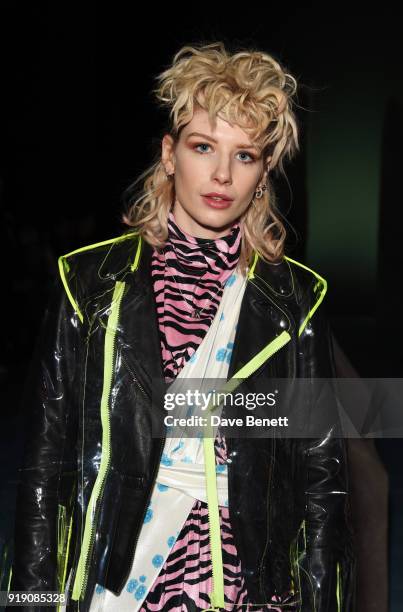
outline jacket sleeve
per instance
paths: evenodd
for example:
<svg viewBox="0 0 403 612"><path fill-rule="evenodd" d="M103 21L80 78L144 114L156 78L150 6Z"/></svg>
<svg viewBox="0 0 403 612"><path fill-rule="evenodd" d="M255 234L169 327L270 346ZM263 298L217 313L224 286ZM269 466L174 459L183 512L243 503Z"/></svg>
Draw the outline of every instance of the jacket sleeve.
<svg viewBox="0 0 403 612"><path fill-rule="evenodd" d="M305 509L299 558L302 612L353 612L355 597L355 559L350 514L350 503L348 483L348 462L346 441L342 436L334 383L336 372L333 354L332 337L324 303L320 303L299 336L299 376L303 378L318 379L319 385L314 384L315 392L310 406L311 420L323 421L323 428L317 436L302 440L302 463L304 467L304 489ZM306 295L306 305L302 310L304 318L314 302L313 293ZM333 392L323 392L329 384ZM321 387L319 379L324 379L325 386Z"/></svg>
<svg viewBox="0 0 403 612"><path fill-rule="evenodd" d="M58 545L59 511L67 474L74 474L76 467L76 455L78 411L76 392L78 385L79 368L77 367L81 324L67 296L59 277L53 285L38 336L23 394L23 401L26 414L26 437L22 463L19 468L14 535L14 551L11 580L9 590L31 591L59 591L58 572Z"/></svg>

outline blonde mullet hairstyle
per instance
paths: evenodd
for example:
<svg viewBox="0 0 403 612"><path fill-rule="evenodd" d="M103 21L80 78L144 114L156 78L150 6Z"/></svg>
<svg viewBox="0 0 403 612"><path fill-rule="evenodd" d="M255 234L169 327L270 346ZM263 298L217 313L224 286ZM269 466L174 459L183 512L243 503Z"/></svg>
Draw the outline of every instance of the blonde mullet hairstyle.
<svg viewBox="0 0 403 612"><path fill-rule="evenodd" d="M242 50L231 55L221 41L209 44L197 44L183 47L176 53L170 66L155 78L159 85L152 91L161 107L169 110L170 125L168 131L176 143L179 139L181 129L192 119L195 109L203 109L208 112L211 123L215 125L217 115L231 123L239 125L259 148L264 159L271 155L270 169L285 175L284 158L291 159L299 148L297 123L293 108L297 85L295 78L286 72L271 55L254 49ZM159 150L152 165L129 186L125 193L133 194L122 217L123 223L136 231L150 244L159 249L163 247L168 236L168 213L175 199L174 180L167 178ZM276 211L276 196L268 173L267 188L260 200L254 197L240 221L243 233L239 267L245 275L254 250L267 262L278 263L284 255L285 228ZM142 187L136 191L136 187L140 182Z"/></svg>

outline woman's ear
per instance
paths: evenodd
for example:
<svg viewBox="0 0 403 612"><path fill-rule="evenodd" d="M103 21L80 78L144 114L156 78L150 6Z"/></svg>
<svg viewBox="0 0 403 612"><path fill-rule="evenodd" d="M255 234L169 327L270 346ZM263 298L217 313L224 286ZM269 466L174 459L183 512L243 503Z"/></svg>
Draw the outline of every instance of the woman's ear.
<svg viewBox="0 0 403 612"><path fill-rule="evenodd" d="M175 171L175 166L174 157L175 159L174 150L174 141L173 137L169 134L165 134L162 139L161 148L162 148L161 155L161 159L167 174L173 174Z"/></svg>
<svg viewBox="0 0 403 612"><path fill-rule="evenodd" d="M268 156L266 159L265 166L266 164L266 171L268 175L270 168L270 163L272 159L272 156Z"/></svg>

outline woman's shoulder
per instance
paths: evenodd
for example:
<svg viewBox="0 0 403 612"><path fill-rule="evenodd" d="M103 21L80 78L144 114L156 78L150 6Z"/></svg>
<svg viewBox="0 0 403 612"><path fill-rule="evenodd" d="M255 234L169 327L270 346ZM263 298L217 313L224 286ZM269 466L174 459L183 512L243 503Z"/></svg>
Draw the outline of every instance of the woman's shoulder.
<svg viewBox="0 0 403 612"><path fill-rule="evenodd" d="M99 262L106 260L110 263L115 260L118 256L129 252L133 249L134 245L138 243L139 236L138 232L132 231L128 231L112 238L81 246L69 252L59 256L59 260L65 265L78 265L84 263L86 266L93 261L95 265Z"/></svg>
<svg viewBox="0 0 403 612"><path fill-rule="evenodd" d="M135 268L138 259L141 243L138 232L129 231L112 238L82 246L58 257L58 265L61 280L68 297L76 311L81 314L80 304L84 302L88 296L104 288L106 284L115 282L124 276L127 271Z"/></svg>
<svg viewBox="0 0 403 612"><path fill-rule="evenodd" d="M323 297L327 290L327 280L316 270L303 263L288 256L284 255L278 262L268 262L260 258L255 262L255 266L251 267L252 276L257 278L264 283L267 290L280 299L295 301L297 303L301 303L304 297L311 293L314 295L320 293Z"/></svg>
<svg viewBox="0 0 403 612"><path fill-rule="evenodd" d="M262 292L281 309L288 312L295 322L299 335L303 332L309 321L322 303L327 291L327 281L314 269L299 261L284 255L279 262L267 262L260 260L253 271L254 281Z"/></svg>

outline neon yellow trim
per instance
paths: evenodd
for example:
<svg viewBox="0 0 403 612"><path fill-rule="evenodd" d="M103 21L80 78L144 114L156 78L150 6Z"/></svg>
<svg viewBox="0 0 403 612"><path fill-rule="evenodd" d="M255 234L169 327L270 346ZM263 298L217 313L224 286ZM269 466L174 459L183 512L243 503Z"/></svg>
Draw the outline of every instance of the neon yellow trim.
<svg viewBox="0 0 403 612"><path fill-rule="evenodd" d="M112 301L110 306L107 326L105 334L104 361L104 376L101 403L102 441L102 453L99 471L93 488L91 494L86 514L84 536L75 578L72 596L72 600L78 600L84 589L86 580L86 566L92 542L92 533L94 526L93 521L95 513L97 502L101 494L110 460L111 451L110 442L109 399L113 373L114 347L120 305L125 287L125 283L121 281L116 281Z"/></svg>
<svg viewBox="0 0 403 612"><path fill-rule="evenodd" d="M131 267L131 271L137 270L140 257L141 250L142 244L142 238L143 237L139 236L138 244L134 261Z"/></svg>
<svg viewBox="0 0 403 612"><path fill-rule="evenodd" d="M262 364L278 350L291 340L291 335L286 331L284 331L272 341L258 353L245 365L233 375L233 378L239 379L240 378L248 378Z"/></svg>
<svg viewBox="0 0 403 612"><path fill-rule="evenodd" d="M83 322L83 316L77 304L72 295L65 276L65 268L68 273L69 268L68 263L64 260L65 256L60 256L58 259L58 263L59 271L65 290L70 301L82 324Z"/></svg>
<svg viewBox="0 0 403 612"><path fill-rule="evenodd" d="M213 579L213 590L210 596L211 610L217 607L225 608L224 595L224 584L222 558L220 524L219 519L218 498L216 477L214 444L211 425L208 425L205 429L204 439L203 437L206 482L209 522L209 529ZM280 335L273 340L233 376L223 387L220 391L225 392L233 391L240 384L241 380L247 378L254 372L272 355L286 344L292 337L284 330ZM211 411L215 408L211 404L211 400L207 410Z"/></svg>
<svg viewBox="0 0 403 612"><path fill-rule="evenodd" d="M309 312L305 319L301 325L298 332L298 336L300 336L305 328L309 320L317 309L324 298L327 291L327 281L315 271L307 266L287 256L284 256L284 259L297 265L312 273L318 280L314 287L315 292L319 286L322 286L321 293L313 308ZM256 251L254 254L254 260L252 265L248 273L248 279L252 279L255 277L254 272L259 257Z"/></svg>
<svg viewBox="0 0 403 612"><path fill-rule="evenodd" d="M238 387L242 379L246 379L250 376L270 357L291 340L291 335L286 331L284 331L273 340L250 360L250 361L237 371L230 380L225 383L219 392L226 393L232 392L237 387ZM218 406L212 405L212 398L206 409L210 411L215 409Z"/></svg>
<svg viewBox="0 0 403 612"><path fill-rule="evenodd" d="M338 612L341 612L341 583L340 568L340 564L341 563L337 562L336 567L337 578L336 582L337 586L336 585L336 590L337 608Z"/></svg>
<svg viewBox="0 0 403 612"><path fill-rule="evenodd" d="M203 437L205 465L206 484L208 508L208 518L210 537L210 545L212 565L213 583L213 590L210 596L211 607L225 607L224 594L224 583L220 525L218 503L218 497L216 480L214 441L210 432L210 437Z"/></svg>
<svg viewBox="0 0 403 612"><path fill-rule="evenodd" d="M58 264L60 275L68 297L82 324L83 322L83 315L81 312L77 303L72 295L65 276L65 272L69 272L70 267L66 259L74 255L92 249L109 244L120 242L138 235L138 232L131 232L126 234L110 239L81 247L59 257L58 260ZM135 260L131 268L132 270L137 268L140 251L141 237L140 238L136 253Z"/></svg>
<svg viewBox="0 0 403 612"><path fill-rule="evenodd" d="M250 269L248 273L248 277L249 279L253 279L254 277L254 270L256 266L258 259L258 254L256 251L254 254L254 260Z"/></svg>
<svg viewBox="0 0 403 612"><path fill-rule="evenodd" d="M71 536L72 528L73 512L71 515L66 537L66 525L65 521L66 517L66 508L59 504L58 509L58 572L62 566L62 573L59 582L59 593L63 593L65 589L65 585L67 569L67 565ZM57 612L59 612L62 603L57 604ZM59 510L63 508L64 512Z"/></svg>
<svg viewBox="0 0 403 612"><path fill-rule="evenodd" d="M7 592L11 591L10 590L10 587L12 575L13 566L11 564L10 569L8 583L7 588Z"/></svg>
<svg viewBox="0 0 403 612"><path fill-rule="evenodd" d="M101 246L118 242L132 238L139 234L136 232L132 232L125 234L103 241L84 246L74 250L61 256L67 258L75 254L89 250Z"/></svg>
<svg viewBox="0 0 403 612"><path fill-rule="evenodd" d="M316 272L307 266L301 263L286 256L284 256L285 259L299 266L312 273L319 281L315 284L314 291L321 285L322 286L320 295L312 309L311 309L301 325L298 332L298 336L300 336L305 328L309 320L312 316L323 300L326 293L328 284L326 280Z"/></svg>
<svg viewBox="0 0 403 612"><path fill-rule="evenodd" d="M61 586L62 582L62 573L63 556L65 544L66 526L66 508L64 505L58 504L57 529L57 556L58 576L58 580L59 592L62 592Z"/></svg>

